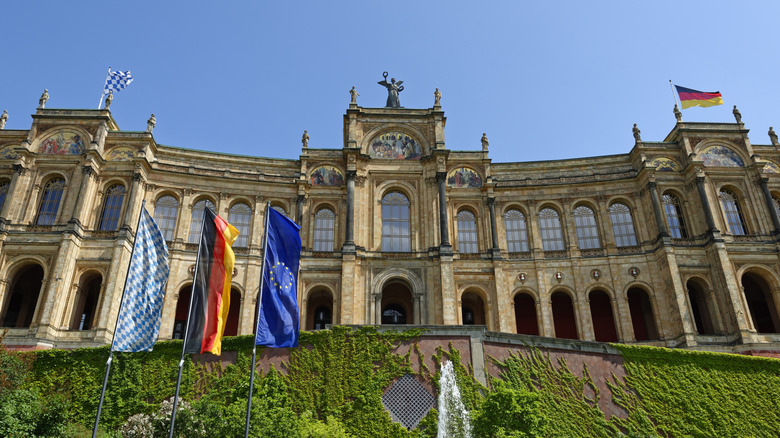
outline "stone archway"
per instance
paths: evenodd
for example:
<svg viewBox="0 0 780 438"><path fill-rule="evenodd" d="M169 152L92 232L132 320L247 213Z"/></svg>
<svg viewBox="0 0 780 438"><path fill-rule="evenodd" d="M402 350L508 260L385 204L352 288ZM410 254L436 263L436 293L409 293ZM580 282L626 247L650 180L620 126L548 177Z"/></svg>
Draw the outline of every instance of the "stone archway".
<svg viewBox="0 0 780 438"><path fill-rule="evenodd" d="M753 328L759 333L780 333L780 318L768 283L765 279L753 272L746 272L742 277L742 283L744 295L753 324Z"/></svg>
<svg viewBox="0 0 780 438"><path fill-rule="evenodd" d="M79 285L70 324L70 330L88 330L92 329L96 318L97 309L102 283L102 275L98 273L88 273L83 276Z"/></svg>
<svg viewBox="0 0 780 438"><path fill-rule="evenodd" d="M5 301L5 305L3 309L2 322L2 327L15 327L20 328L29 327L32 323L43 282L44 271L40 265L32 264L19 270L15 275Z"/></svg>
<svg viewBox="0 0 780 438"><path fill-rule="evenodd" d="M411 291L407 284L400 281L390 281L384 285L382 291L381 312L381 324L411 324L414 320L414 314Z"/></svg>
<svg viewBox="0 0 780 438"><path fill-rule="evenodd" d="M398 320L405 319L404 324L421 324L423 320L423 303L424 289L422 280L415 272L404 268L391 268L383 271L374 277L373 284L373 324L381 324L385 317L384 312L388 312L387 318L394 317Z"/></svg>

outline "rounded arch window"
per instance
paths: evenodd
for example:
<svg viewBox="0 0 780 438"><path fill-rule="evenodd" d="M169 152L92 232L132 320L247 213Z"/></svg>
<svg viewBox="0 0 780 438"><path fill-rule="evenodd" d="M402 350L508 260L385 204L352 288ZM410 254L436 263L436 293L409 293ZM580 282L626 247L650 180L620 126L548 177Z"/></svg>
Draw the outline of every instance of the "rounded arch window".
<svg viewBox="0 0 780 438"><path fill-rule="evenodd" d="M731 191L727 189L721 189L720 194L721 203L729 232L733 235L746 235L746 229L744 220L737 196Z"/></svg>
<svg viewBox="0 0 780 438"><path fill-rule="evenodd" d="M174 197L166 194L158 199L155 204L154 218L162 232L166 241L173 241L179 205L178 200Z"/></svg>
<svg viewBox="0 0 780 438"><path fill-rule="evenodd" d="M103 208L99 230L104 231L115 231L118 227L125 194L125 185L117 184L112 186L107 190Z"/></svg>
<svg viewBox="0 0 780 438"><path fill-rule="evenodd" d="M507 211L504 215L505 230L506 234L508 252L525 252L529 251L526 219L524 214L518 210L513 209Z"/></svg>
<svg viewBox="0 0 780 438"><path fill-rule="evenodd" d="M620 247L637 246L637 240L632 217L629 207L625 204L617 202L610 206L609 210L616 246Z"/></svg>
<svg viewBox="0 0 780 438"><path fill-rule="evenodd" d="M458 250L462 253L478 253L478 243L476 219L475 215L471 211L465 210L461 210L457 215L458 239Z"/></svg>
<svg viewBox="0 0 780 438"><path fill-rule="evenodd" d="M203 199L193 204L192 213L188 243L198 243L200 238L201 228L202 228L205 208L210 208L212 211L216 209L214 205L209 199Z"/></svg>
<svg viewBox="0 0 780 438"><path fill-rule="evenodd" d="M3 206L9 190L10 184L8 181L2 181L4 182L0 182L0 210L1 212Z"/></svg>
<svg viewBox="0 0 780 438"><path fill-rule="evenodd" d="M390 192L383 197L381 203L382 231L382 251L393 252L411 252L410 214L410 203L407 197L403 194L399 192Z"/></svg>
<svg viewBox="0 0 780 438"><path fill-rule="evenodd" d="M313 250L316 251L328 252L333 251L334 246L335 228L335 214L330 208L320 208L315 215L314 228Z"/></svg>
<svg viewBox="0 0 780 438"><path fill-rule="evenodd" d="M232 206L229 211L228 222L235 226L238 230L239 234L233 246L236 247L247 247L249 243L250 228L251 224L252 210L249 205L242 203L237 203Z"/></svg>
<svg viewBox="0 0 780 438"><path fill-rule="evenodd" d="M678 198L673 194L669 193L665 193L662 198L664 212L665 212L669 229L670 236L674 238L687 238L688 236L682 212L681 204Z"/></svg>
<svg viewBox="0 0 780 438"><path fill-rule="evenodd" d="M541 236L544 251L561 251L565 249L563 234L561 226L560 217L557 211L551 208L544 208L538 213L539 221L539 229Z"/></svg>
<svg viewBox="0 0 780 438"><path fill-rule="evenodd" d="M575 208L573 212L578 241L580 249L593 249L600 248L601 246L598 229L596 222L594 211L590 208L586 206L579 206Z"/></svg>
<svg viewBox="0 0 780 438"><path fill-rule="evenodd" d="M54 178L47 183L44 188L39 207L36 221L36 225L53 225L55 221L65 186L65 180L62 178Z"/></svg>

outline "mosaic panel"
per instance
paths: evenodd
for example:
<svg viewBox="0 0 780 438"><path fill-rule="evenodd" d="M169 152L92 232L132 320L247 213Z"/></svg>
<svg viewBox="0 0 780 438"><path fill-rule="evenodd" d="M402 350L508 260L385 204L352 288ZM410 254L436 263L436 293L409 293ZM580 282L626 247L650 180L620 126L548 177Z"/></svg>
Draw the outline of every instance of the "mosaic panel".
<svg viewBox="0 0 780 438"><path fill-rule="evenodd" d="M774 162L772 161L767 160L763 161L765 165L763 168L762 172L765 173L776 174L780 174L780 166Z"/></svg>
<svg viewBox="0 0 780 438"><path fill-rule="evenodd" d="M392 131L393 132L387 132L375 138L371 143L369 149L369 154L371 158L392 159L419 160L422 153L421 148L417 140L405 133Z"/></svg>
<svg viewBox="0 0 780 438"><path fill-rule="evenodd" d="M657 157L650 162L649 165L656 167L656 171L663 171L674 172L679 171L680 167L678 163L672 159L667 157Z"/></svg>
<svg viewBox="0 0 780 438"><path fill-rule="evenodd" d="M106 158L107 161L131 161L134 157L134 149L129 147L121 147L113 149L109 152Z"/></svg>
<svg viewBox="0 0 780 438"><path fill-rule="evenodd" d="M482 181L479 175L472 169L465 167L460 167L450 171L447 178L447 183L449 187L458 188L478 188L482 186Z"/></svg>
<svg viewBox="0 0 780 438"><path fill-rule="evenodd" d="M325 165L316 168L311 174L309 181L311 185L322 186L341 186L344 182L344 177L341 171L333 166Z"/></svg>
<svg viewBox="0 0 780 438"><path fill-rule="evenodd" d="M0 159L15 159L19 156L15 153L14 148L14 146L7 146L0 149Z"/></svg>
<svg viewBox="0 0 780 438"><path fill-rule="evenodd" d="M701 151L701 158L705 166L710 167L744 167L744 164L740 156L727 147L718 145L714 146L711 146Z"/></svg>
<svg viewBox="0 0 780 438"><path fill-rule="evenodd" d="M85 148L84 140L81 135L73 131L67 130L63 130L50 136L40 144L39 153L45 154L76 155L82 154Z"/></svg>

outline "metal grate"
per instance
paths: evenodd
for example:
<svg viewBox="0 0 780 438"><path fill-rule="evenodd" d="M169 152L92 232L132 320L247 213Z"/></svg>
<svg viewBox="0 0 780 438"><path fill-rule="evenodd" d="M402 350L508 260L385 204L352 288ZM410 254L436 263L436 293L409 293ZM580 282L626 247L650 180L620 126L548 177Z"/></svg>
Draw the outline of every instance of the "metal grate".
<svg viewBox="0 0 780 438"><path fill-rule="evenodd" d="M409 374L405 374L390 386L382 396L382 400L383 404L390 414L392 419L402 425L409 430L416 428L418 424L425 416L434 405L435 401L434 397L419 381Z"/></svg>

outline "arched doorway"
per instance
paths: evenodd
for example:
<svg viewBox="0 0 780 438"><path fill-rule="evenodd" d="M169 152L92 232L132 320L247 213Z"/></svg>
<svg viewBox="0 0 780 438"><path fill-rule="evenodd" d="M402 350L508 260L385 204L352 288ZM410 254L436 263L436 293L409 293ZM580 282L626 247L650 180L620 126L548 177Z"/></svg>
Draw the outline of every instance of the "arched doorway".
<svg viewBox="0 0 780 438"><path fill-rule="evenodd" d="M42 267L38 265L31 265L21 269L16 275L11 284L9 297L6 300L6 304L3 317L3 327L12 327L23 328L31 325L36 308L39 295L41 289L44 272Z"/></svg>
<svg viewBox="0 0 780 438"><path fill-rule="evenodd" d="M85 274L81 279L74 305L72 317L70 325L70 330L89 330L93 328L96 320L97 307L102 283L102 275L93 273L91 274Z"/></svg>
<svg viewBox="0 0 780 438"><path fill-rule="evenodd" d="M191 291L192 285L188 285L180 288L179 296L176 307L175 319L173 328L172 339L183 339L185 331L190 302Z"/></svg>
<svg viewBox="0 0 780 438"><path fill-rule="evenodd" d="M634 287L629 289L627 294L630 312L635 338L638 341L657 340L659 337L655 322L653 315L652 305L646 292L642 289Z"/></svg>
<svg viewBox="0 0 780 438"><path fill-rule="evenodd" d="M530 294L524 293L520 293L515 296L514 303L517 334L539 335L538 321L537 316L535 299Z"/></svg>
<svg viewBox="0 0 780 438"><path fill-rule="evenodd" d="M573 339L578 339L578 333L574 309L572 300L570 296L564 292L559 291L552 294L551 298L551 302L554 324L556 338Z"/></svg>
<svg viewBox="0 0 780 438"><path fill-rule="evenodd" d="M223 336L236 336L238 333L238 328L241 311L241 294L236 288L231 288L230 305L227 319L224 331Z"/></svg>
<svg viewBox="0 0 780 438"><path fill-rule="evenodd" d="M411 324L414 322L413 315L412 296L411 291L406 284L399 282L390 282L385 285L382 291L381 312L381 324Z"/></svg>
<svg viewBox="0 0 780 438"><path fill-rule="evenodd" d="M327 325L333 323L332 314L333 316L333 299L329 290L325 289L318 289L311 292L307 301L306 320L306 330L318 330L325 329Z"/></svg>
<svg viewBox="0 0 780 438"><path fill-rule="evenodd" d="M755 330L759 333L778 333L778 329L780 325L774 300L771 294L769 286L765 280L759 276L753 273L745 273L742 278L742 282L744 293Z"/></svg>
<svg viewBox="0 0 780 438"><path fill-rule="evenodd" d="M690 304L695 324L695 328L698 334L706 335L707 334L715 334L715 329L709 306L709 301L704 291L704 287L700 282L693 279L689 279L686 284Z"/></svg>
<svg viewBox="0 0 780 438"><path fill-rule="evenodd" d="M612 306L611 299L607 293L601 290L592 290L589 295L589 301L592 321L593 325L595 340L599 342L618 342L618 336Z"/></svg>
<svg viewBox="0 0 780 438"><path fill-rule="evenodd" d="M462 322L463 325L486 325L485 310L484 300L477 294L473 292L465 292L461 298Z"/></svg>

